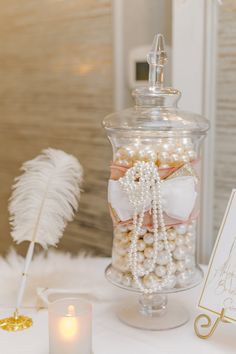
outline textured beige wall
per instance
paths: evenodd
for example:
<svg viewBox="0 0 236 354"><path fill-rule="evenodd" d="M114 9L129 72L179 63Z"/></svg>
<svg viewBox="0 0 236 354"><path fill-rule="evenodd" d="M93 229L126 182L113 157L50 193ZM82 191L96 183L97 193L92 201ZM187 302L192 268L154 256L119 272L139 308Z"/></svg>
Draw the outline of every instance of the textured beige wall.
<svg viewBox="0 0 236 354"><path fill-rule="evenodd" d="M78 217L67 229L59 248L76 252L82 247L92 249L99 253L109 254L111 246L111 224L106 204L106 181L109 172L110 148L101 127L101 119L112 110L112 51L111 0L72 0L68 1L56 0L0 0L0 160L0 253L5 252L11 242L8 225L7 203L13 178L24 160L30 159L49 146L62 149L78 157L85 168L85 181Z"/></svg>
<svg viewBox="0 0 236 354"><path fill-rule="evenodd" d="M222 219L232 188L236 188L236 0L224 0L222 6L219 6L219 14L218 53L217 84L217 106L216 125L215 148L215 198L214 202L215 206L214 221L214 234L217 235L218 229Z"/></svg>

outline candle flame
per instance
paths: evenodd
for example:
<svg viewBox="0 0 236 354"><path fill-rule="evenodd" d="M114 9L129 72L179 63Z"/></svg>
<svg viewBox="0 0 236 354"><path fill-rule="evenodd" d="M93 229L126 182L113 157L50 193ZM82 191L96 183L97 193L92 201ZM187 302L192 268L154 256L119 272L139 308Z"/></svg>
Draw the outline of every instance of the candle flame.
<svg viewBox="0 0 236 354"><path fill-rule="evenodd" d="M75 307L73 305L69 305L68 308L68 312L67 316L75 316Z"/></svg>
<svg viewBox="0 0 236 354"><path fill-rule="evenodd" d="M68 307L67 314L66 316L60 319L59 324L59 330L63 338L67 339L65 340L70 340L74 338L77 334L78 336L79 325L78 327L78 322L75 316L75 309L73 305L69 305Z"/></svg>

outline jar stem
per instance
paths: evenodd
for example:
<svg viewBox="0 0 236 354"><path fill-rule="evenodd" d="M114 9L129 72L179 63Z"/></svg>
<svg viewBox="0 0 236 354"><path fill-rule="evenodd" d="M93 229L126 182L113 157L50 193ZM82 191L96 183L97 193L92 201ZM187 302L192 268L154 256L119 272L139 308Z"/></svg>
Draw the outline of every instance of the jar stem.
<svg viewBox="0 0 236 354"><path fill-rule="evenodd" d="M157 317L162 316L166 313L168 300L167 295L159 294L142 294L139 298L139 312L143 315L150 317Z"/></svg>

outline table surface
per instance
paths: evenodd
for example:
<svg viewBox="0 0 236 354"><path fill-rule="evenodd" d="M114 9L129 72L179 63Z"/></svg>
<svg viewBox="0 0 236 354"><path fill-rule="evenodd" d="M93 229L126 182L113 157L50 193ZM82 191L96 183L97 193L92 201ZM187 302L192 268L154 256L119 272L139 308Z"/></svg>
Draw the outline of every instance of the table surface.
<svg viewBox="0 0 236 354"><path fill-rule="evenodd" d="M182 293L171 295L173 300L184 303L190 314L190 321L185 325L176 329L165 331L154 332L136 329L127 326L119 321L115 313L115 306L123 301L128 296L134 297L134 301L136 301L136 295L130 295L125 291L114 287L115 295L113 298L108 296L103 300L93 302L93 348L94 354L145 354L171 354L175 353L208 354L227 354L236 353L235 325L231 324L221 323L213 337L207 340L202 340L196 337L193 328L193 322L199 311L196 307L197 300L200 292L200 287L195 288ZM29 329L21 332L13 333L9 333L2 330L0 333L0 354L48 354L48 318L46 309L37 311L32 309L28 309L23 312L28 313L33 317L34 325ZM99 258L96 261L97 266L101 271L101 282L104 294L111 292L112 285L107 282L104 277L104 270L110 260ZM5 309L1 308L1 317L5 315L9 315L9 309Z"/></svg>

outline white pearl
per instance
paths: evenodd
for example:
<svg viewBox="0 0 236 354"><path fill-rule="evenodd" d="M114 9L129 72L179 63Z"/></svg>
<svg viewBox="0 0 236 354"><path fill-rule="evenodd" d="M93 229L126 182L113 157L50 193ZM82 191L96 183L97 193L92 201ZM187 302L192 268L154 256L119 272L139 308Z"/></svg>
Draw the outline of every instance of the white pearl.
<svg viewBox="0 0 236 354"><path fill-rule="evenodd" d="M157 264L162 265L167 265L169 261L169 256L167 251L161 251L158 255L156 261L157 259Z"/></svg>
<svg viewBox="0 0 236 354"><path fill-rule="evenodd" d="M114 262L119 256L117 254L116 249L113 244L112 253L112 262Z"/></svg>
<svg viewBox="0 0 236 354"><path fill-rule="evenodd" d="M143 238L144 242L148 245L149 245L153 244L154 239L153 234L149 233L146 233Z"/></svg>
<svg viewBox="0 0 236 354"><path fill-rule="evenodd" d="M146 158L150 161L154 161L154 163L157 159L157 154L154 152L156 151L154 151L150 149L150 151L149 149L146 153Z"/></svg>
<svg viewBox="0 0 236 354"><path fill-rule="evenodd" d="M153 258L154 254L153 248L151 247L147 247L146 249L145 247L144 254L146 258Z"/></svg>
<svg viewBox="0 0 236 354"><path fill-rule="evenodd" d="M129 231L127 236L126 237L127 240L131 241L132 239L132 235L133 237L132 231Z"/></svg>
<svg viewBox="0 0 236 354"><path fill-rule="evenodd" d="M181 157L182 155L184 152L184 151L182 147L177 147L175 151L175 153L179 154Z"/></svg>
<svg viewBox="0 0 236 354"><path fill-rule="evenodd" d="M122 267L124 272L126 272L130 270L129 267L129 261L128 254L124 255L126 256L123 256Z"/></svg>
<svg viewBox="0 0 236 354"><path fill-rule="evenodd" d="M127 225L119 225L118 227L121 232L125 232L129 231Z"/></svg>
<svg viewBox="0 0 236 354"><path fill-rule="evenodd" d="M176 247L176 248L173 253L174 258L177 260L182 260L184 259L187 252L187 250L186 246L180 246Z"/></svg>
<svg viewBox="0 0 236 354"><path fill-rule="evenodd" d="M158 241L157 247L157 251L159 251L159 252L163 250L164 248L164 242L160 241Z"/></svg>
<svg viewBox="0 0 236 354"><path fill-rule="evenodd" d="M168 152L166 151L161 151L159 154L159 158L165 160L169 160L170 156Z"/></svg>
<svg viewBox="0 0 236 354"><path fill-rule="evenodd" d="M169 248L169 250L172 252L175 250L176 246L174 241L170 241L168 242Z"/></svg>
<svg viewBox="0 0 236 354"><path fill-rule="evenodd" d="M193 150L189 150L191 151L187 151L189 152L187 153L190 160L195 160L197 157L197 153Z"/></svg>
<svg viewBox="0 0 236 354"><path fill-rule="evenodd" d="M188 231L190 232L195 231L195 225L194 225L191 223L189 223L187 227Z"/></svg>
<svg viewBox="0 0 236 354"><path fill-rule="evenodd" d="M139 150L137 154L137 159L140 160L144 160L145 159L145 155L143 150Z"/></svg>
<svg viewBox="0 0 236 354"><path fill-rule="evenodd" d="M123 233L119 231L115 231L114 234L114 239L119 240L123 239Z"/></svg>
<svg viewBox="0 0 236 354"><path fill-rule="evenodd" d="M126 249L128 252L129 246L130 248L130 243L129 239L124 237L121 241L120 239L120 244L118 245L122 248Z"/></svg>
<svg viewBox="0 0 236 354"><path fill-rule="evenodd" d="M116 159L123 160L129 160L134 158L135 157L135 153L136 153L135 149L130 146L125 146L127 147L122 147L117 151L115 155Z"/></svg>
<svg viewBox="0 0 236 354"><path fill-rule="evenodd" d="M158 280L155 274L153 273L150 274L143 277L143 283L146 287L150 288L156 283L157 283Z"/></svg>
<svg viewBox="0 0 236 354"><path fill-rule="evenodd" d="M155 273L158 277L162 277L166 275L166 271L167 271L165 266L157 266L155 269Z"/></svg>
<svg viewBox="0 0 236 354"><path fill-rule="evenodd" d="M130 166L130 162L126 160L122 160L118 159L120 160L116 160L116 163L121 166L128 167Z"/></svg>
<svg viewBox="0 0 236 354"><path fill-rule="evenodd" d="M188 244L190 245L186 246L187 248L187 252L191 253L192 254L196 253L195 252L195 243L191 243L193 244Z"/></svg>
<svg viewBox="0 0 236 354"><path fill-rule="evenodd" d="M180 225L176 225L175 228L176 232L181 235L184 235L186 233L187 229L187 225L185 224L178 224Z"/></svg>
<svg viewBox="0 0 236 354"><path fill-rule="evenodd" d="M121 247L117 247L116 250L117 254L122 255L122 256L126 254L127 253L127 249Z"/></svg>
<svg viewBox="0 0 236 354"><path fill-rule="evenodd" d="M112 269L112 277L114 280L115 281L119 283L121 283L123 277L122 273L114 269Z"/></svg>
<svg viewBox="0 0 236 354"><path fill-rule="evenodd" d="M168 230L167 236L168 240L172 241L175 240L176 236L176 232L175 229L170 229L170 231Z"/></svg>
<svg viewBox="0 0 236 354"><path fill-rule="evenodd" d="M164 240L165 238L165 233L161 232L159 232L158 236L158 240Z"/></svg>
<svg viewBox="0 0 236 354"><path fill-rule="evenodd" d="M138 263L142 263L144 260L144 253L142 252L137 252L137 259Z"/></svg>
<svg viewBox="0 0 236 354"><path fill-rule="evenodd" d="M180 156L177 154L172 154L171 157L171 161L174 162L179 162L177 161L181 160Z"/></svg>
<svg viewBox="0 0 236 354"><path fill-rule="evenodd" d="M189 146L192 150L193 146L192 142L190 138L183 138L182 140L182 144L183 144L185 148L189 148Z"/></svg>
<svg viewBox="0 0 236 354"><path fill-rule="evenodd" d="M124 262L128 264L129 260L129 257L127 253L124 257Z"/></svg>
<svg viewBox="0 0 236 354"><path fill-rule="evenodd" d="M138 240L137 245L137 250L139 251L143 251L145 249L146 245L144 241L142 240Z"/></svg>
<svg viewBox="0 0 236 354"><path fill-rule="evenodd" d="M114 238L113 243L113 249L119 248L120 246L120 240L116 238Z"/></svg>
<svg viewBox="0 0 236 354"><path fill-rule="evenodd" d="M136 283L135 279L132 279L132 283L131 284L132 288L136 289L140 286Z"/></svg>
<svg viewBox="0 0 236 354"><path fill-rule="evenodd" d="M165 286L166 289L170 289L174 288L176 284L176 280L177 280L175 275L171 275L167 281L167 284Z"/></svg>
<svg viewBox="0 0 236 354"><path fill-rule="evenodd" d="M129 231L132 231L134 228L133 224L128 224L127 227Z"/></svg>
<svg viewBox="0 0 236 354"><path fill-rule="evenodd" d="M135 142L131 145L134 149L138 149L139 150L142 146L141 141L139 139L135 139Z"/></svg>
<svg viewBox="0 0 236 354"><path fill-rule="evenodd" d="M180 261L176 262L176 267L177 271L182 272L185 270L185 262L183 261Z"/></svg>
<svg viewBox="0 0 236 354"><path fill-rule="evenodd" d="M187 154L183 154L181 157L181 160L186 163L190 161L190 159L188 155Z"/></svg>
<svg viewBox="0 0 236 354"><path fill-rule="evenodd" d="M186 271L185 272L181 272L183 273L178 274L177 278L177 282L179 286L184 287L190 284L191 280L191 278L192 274L190 272Z"/></svg>
<svg viewBox="0 0 236 354"><path fill-rule="evenodd" d="M177 237L175 241L176 245L179 246L183 245L185 242L185 237L181 235L177 236Z"/></svg>
<svg viewBox="0 0 236 354"><path fill-rule="evenodd" d="M177 268L175 261L174 263L173 261L170 265L170 262L167 266L167 271L171 273L172 274L174 274L176 272Z"/></svg>
<svg viewBox="0 0 236 354"><path fill-rule="evenodd" d="M141 236L145 235L147 231L147 229L143 227L143 228L140 229L139 234Z"/></svg>
<svg viewBox="0 0 236 354"><path fill-rule="evenodd" d="M162 148L161 146L162 151L164 151L168 152L169 150L169 144L167 143L162 144Z"/></svg>
<svg viewBox="0 0 236 354"><path fill-rule="evenodd" d="M185 263L185 267L188 269L194 268L195 266L195 259L193 255L187 254L184 261Z"/></svg>
<svg viewBox="0 0 236 354"><path fill-rule="evenodd" d="M138 156L137 156L139 160L149 161L153 161L155 162L157 158L157 155L154 150L150 147L145 147L145 148L141 150L138 152Z"/></svg>
<svg viewBox="0 0 236 354"><path fill-rule="evenodd" d="M185 233L185 237L186 237L190 238L194 240L195 238L195 232L193 231L187 231L186 235Z"/></svg>
<svg viewBox="0 0 236 354"><path fill-rule="evenodd" d="M189 141L184 144L184 148L187 150L194 150L194 146L192 142L190 141Z"/></svg>
<svg viewBox="0 0 236 354"><path fill-rule="evenodd" d="M116 159L120 159L125 158L125 154L124 149L120 148L115 154Z"/></svg>
<svg viewBox="0 0 236 354"><path fill-rule="evenodd" d="M164 163L163 165L161 162L160 167L160 168L164 169L168 169L170 167L169 164Z"/></svg>
<svg viewBox="0 0 236 354"><path fill-rule="evenodd" d="M115 267L115 268L120 270L120 264L121 264L116 258L115 260L112 256L112 266Z"/></svg>
<svg viewBox="0 0 236 354"><path fill-rule="evenodd" d="M124 257L121 257L120 259L116 261L114 265L120 270L124 272L128 271L129 269L128 263L126 262L125 261Z"/></svg>
<svg viewBox="0 0 236 354"><path fill-rule="evenodd" d="M149 259L145 259L143 263L143 264L144 269L149 269L152 263L153 262Z"/></svg>
<svg viewBox="0 0 236 354"><path fill-rule="evenodd" d="M130 238L128 234L124 234L126 235L124 236L123 237L120 241L121 246L127 249L128 247L129 249L130 243Z"/></svg>
<svg viewBox="0 0 236 354"><path fill-rule="evenodd" d="M131 286L132 281L132 277L129 275L124 275L122 279L123 286L124 285L128 287Z"/></svg>
<svg viewBox="0 0 236 354"><path fill-rule="evenodd" d="M125 152L127 157L132 159L133 158L134 158L136 153L136 149L132 148L134 147L128 146L125 148Z"/></svg>
<svg viewBox="0 0 236 354"><path fill-rule="evenodd" d="M170 156L168 152L164 151L162 152L160 152L158 157L161 163L168 163L170 160Z"/></svg>
<svg viewBox="0 0 236 354"><path fill-rule="evenodd" d="M120 241L123 245L127 244L126 245L131 241L131 236L133 235L130 235L130 232L126 232L122 234L124 235L123 236Z"/></svg>
<svg viewBox="0 0 236 354"><path fill-rule="evenodd" d="M185 241L185 245L187 246L196 244L195 243L195 239L192 237L186 236L184 237Z"/></svg>
<svg viewBox="0 0 236 354"><path fill-rule="evenodd" d="M170 143L165 143L161 146L161 150L164 151L169 152L174 150L175 149L175 145L173 143L169 142Z"/></svg>

